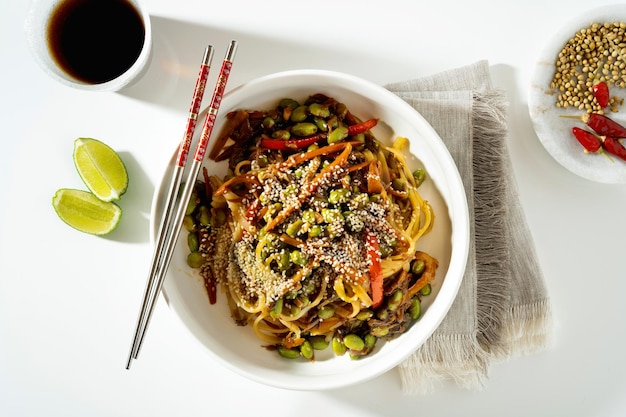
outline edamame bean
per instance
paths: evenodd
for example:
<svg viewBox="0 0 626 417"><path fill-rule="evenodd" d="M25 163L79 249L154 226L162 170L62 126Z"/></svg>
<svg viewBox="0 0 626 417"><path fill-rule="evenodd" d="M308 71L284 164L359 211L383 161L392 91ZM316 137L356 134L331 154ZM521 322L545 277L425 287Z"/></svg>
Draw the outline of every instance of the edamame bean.
<svg viewBox="0 0 626 417"><path fill-rule="evenodd" d="M199 249L200 244L199 243L199 239L197 233L192 232L187 235L187 241L190 252L197 252Z"/></svg>
<svg viewBox="0 0 626 417"><path fill-rule="evenodd" d="M293 238L297 235L301 228L304 223L305 222L301 219L297 219L288 225L286 231L287 235Z"/></svg>
<svg viewBox="0 0 626 417"><path fill-rule="evenodd" d="M195 210L195 209L200 202L200 200L196 191L194 190L193 190L190 197L186 210L186 214L188 215L192 214Z"/></svg>
<svg viewBox="0 0 626 417"><path fill-rule="evenodd" d="M330 192L328 200L330 204L336 204L343 203L347 201L351 193L349 189L343 188L339 188L341 189L334 189Z"/></svg>
<svg viewBox="0 0 626 417"><path fill-rule="evenodd" d="M301 312L301 308L295 305L292 305L289 312L289 315L293 317L299 315Z"/></svg>
<svg viewBox="0 0 626 417"><path fill-rule="evenodd" d="M347 349L346 347L341 340L337 337L333 337L331 342L331 346L334 353L338 356L342 356L346 353Z"/></svg>
<svg viewBox="0 0 626 417"><path fill-rule="evenodd" d="M263 217L264 220L268 223L270 222L274 214L278 212L282 209L282 204L280 203L275 203L271 205L269 205L267 210Z"/></svg>
<svg viewBox="0 0 626 417"><path fill-rule="evenodd" d="M330 111L328 106L320 103L313 103L309 105L308 109L309 113L315 116L323 118L328 118L330 115Z"/></svg>
<svg viewBox="0 0 626 417"><path fill-rule="evenodd" d="M281 107L286 108L284 107L289 107L293 109L297 108L300 104L295 100L290 98L284 98L280 100L278 105Z"/></svg>
<svg viewBox="0 0 626 417"><path fill-rule="evenodd" d="M328 347L329 343L324 336L318 335L314 336L310 336L309 340L314 350L324 350Z"/></svg>
<svg viewBox="0 0 626 417"><path fill-rule="evenodd" d="M377 340L377 337L371 334L371 333L367 333L364 338L365 346L366 349L370 350L374 347Z"/></svg>
<svg viewBox="0 0 626 417"><path fill-rule="evenodd" d="M332 317L335 313L335 309L331 306L324 306L318 310L318 317L321 319L327 319Z"/></svg>
<svg viewBox="0 0 626 417"><path fill-rule="evenodd" d="M306 122L297 123L291 127L291 134L302 137L314 135L317 131L317 127L314 123Z"/></svg>
<svg viewBox="0 0 626 417"><path fill-rule="evenodd" d="M393 250L390 245L382 242L381 241L379 249L381 254L381 258L385 258L389 256L393 253Z"/></svg>
<svg viewBox="0 0 626 417"><path fill-rule="evenodd" d="M259 155L257 158L257 162L260 168L268 167L266 166L269 164L269 160L267 156L268 155Z"/></svg>
<svg viewBox="0 0 626 417"><path fill-rule="evenodd" d="M300 352L302 356L306 359L312 359L314 355L314 351L313 347L309 341L307 340L306 339L300 347Z"/></svg>
<svg viewBox="0 0 626 417"><path fill-rule="evenodd" d="M328 130L328 125L326 121L326 120L323 119L318 117L313 118L313 122L317 127L320 130L318 131L327 132Z"/></svg>
<svg viewBox="0 0 626 417"><path fill-rule="evenodd" d="M391 295L393 296L389 299L387 308L391 311L395 311L400 305L402 300L402 292L401 290L397 290Z"/></svg>
<svg viewBox="0 0 626 417"><path fill-rule="evenodd" d="M426 176L426 172L425 170L420 168L413 171L413 176L418 186L422 184L424 181Z"/></svg>
<svg viewBox="0 0 626 417"><path fill-rule="evenodd" d="M414 275L419 276L423 273L425 266L425 265L424 261L420 259L421 260L414 260L412 266L411 271Z"/></svg>
<svg viewBox="0 0 626 417"><path fill-rule="evenodd" d="M363 218L350 211L347 211L342 213L349 229L354 232L358 232L362 231L365 225Z"/></svg>
<svg viewBox="0 0 626 417"><path fill-rule="evenodd" d="M187 259L187 264L192 268L196 269L201 267L204 263L204 258L200 252L192 252L188 254Z"/></svg>
<svg viewBox="0 0 626 417"><path fill-rule="evenodd" d="M278 298L280 299L277 299L274 305L270 311L270 315L273 317L277 317L282 314L283 306L284 303L283 298Z"/></svg>
<svg viewBox="0 0 626 417"><path fill-rule="evenodd" d="M191 215L186 215L183 219L183 225L186 230L190 232L195 231L196 229L196 225L194 219Z"/></svg>
<svg viewBox="0 0 626 417"><path fill-rule="evenodd" d="M348 137L348 128L344 126L339 126L330 132L326 141L330 144L342 141L343 140Z"/></svg>
<svg viewBox="0 0 626 417"><path fill-rule="evenodd" d="M287 270L291 266L290 255L289 251L285 249L282 249L280 253L279 259L278 266L281 271L283 271Z"/></svg>
<svg viewBox="0 0 626 417"><path fill-rule="evenodd" d="M300 351L296 349L289 349L282 346L281 346L277 348L277 350L280 356L287 359L296 359L300 357Z"/></svg>
<svg viewBox="0 0 626 417"><path fill-rule="evenodd" d="M210 224L211 217L210 210L207 206L203 205L201 205L198 209L197 219L200 224L204 226L209 226Z"/></svg>
<svg viewBox="0 0 626 417"><path fill-rule="evenodd" d="M294 176L297 178L301 178L304 175L305 169L304 167L298 167L294 172Z"/></svg>
<svg viewBox="0 0 626 417"><path fill-rule="evenodd" d="M365 321L369 319L373 316L373 311L368 309L364 310L361 310L356 316L358 320Z"/></svg>
<svg viewBox="0 0 626 417"><path fill-rule="evenodd" d="M314 211L309 209L310 210L305 210L302 214L302 219L307 222L313 224L317 223L316 222L316 216Z"/></svg>
<svg viewBox="0 0 626 417"><path fill-rule="evenodd" d="M321 213L324 220L324 221L328 223L341 222L344 220L342 213L337 209L328 209L324 208Z"/></svg>
<svg viewBox="0 0 626 417"><path fill-rule="evenodd" d="M343 338L343 342L345 346L349 349L357 351L361 351L365 347L365 343L362 338L355 334L348 334Z"/></svg>
<svg viewBox="0 0 626 417"><path fill-rule="evenodd" d="M271 129L275 124L276 121L271 117L267 116L269 117L265 117L262 123L263 127L267 129Z"/></svg>
<svg viewBox="0 0 626 417"><path fill-rule="evenodd" d="M413 320L417 320L419 317L421 313L421 305L420 301L418 297L414 297L411 302L410 308L409 309L409 313L411 317Z"/></svg>
<svg viewBox="0 0 626 417"><path fill-rule="evenodd" d="M308 115L308 107L303 105L296 107L293 111L290 117L290 120L295 123L301 122L305 121Z"/></svg>
<svg viewBox="0 0 626 417"><path fill-rule="evenodd" d="M295 264L301 266L306 264L307 260L300 250L293 250L290 255L290 261Z"/></svg>
<svg viewBox="0 0 626 417"><path fill-rule="evenodd" d="M383 337L389 334L389 328L385 326L379 326L381 327L376 327L371 329L371 333L376 337Z"/></svg>
<svg viewBox="0 0 626 417"><path fill-rule="evenodd" d="M432 290L431 285L432 284L428 283L420 290L421 295L426 296L430 295Z"/></svg>
<svg viewBox="0 0 626 417"><path fill-rule="evenodd" d="M365 135L364 133L360 133L358 134L353 136L351 139L360 143L359 145L355 145L361 147L365 142Z"/></svg>
<svg viewBox="0 0 626 417"><path fill-rule="evenodd" d="M309 237L317 237L321 235L323 231L322 227L318 225L315 225L310 228L308 233Z"/></svg>
<svg viewBox="0 0 626 417"><path fill-rule="evenodd" d="M392 186L395 190L400 191L405 191L406 189L406 182L404 179L400 178L394 178L392 181Z"/></svg>
<svg viewBox="0 0 626 417"><path fill-rule="evenodd" d="M355 205L359 208L365 208L369 202L370 201L369 196L367 193L363 192L358 192L353 196L352 200L352 204L357 204Z"/></svg>
<svg viewBox="0 0 626 417"><path fill-rule="evenodd" d="M285 140L289 140L291 137L291 133L289 130L281 129L273 132L271 136L275 139Z"/></svg>

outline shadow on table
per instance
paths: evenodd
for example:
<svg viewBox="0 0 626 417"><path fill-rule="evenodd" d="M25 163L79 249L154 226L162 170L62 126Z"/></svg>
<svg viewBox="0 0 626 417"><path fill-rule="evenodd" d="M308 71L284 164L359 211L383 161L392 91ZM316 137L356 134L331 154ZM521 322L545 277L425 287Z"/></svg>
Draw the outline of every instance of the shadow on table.
<svg viewBox="0 0 626 417"><path fill-rule="evenodd" d="M109 235L105 236L108 239L122 242L133 243L147 242L149 239L149 228L151 205L154 192L154 186L143 169L131 153L125 152L120 152L120 156L124 162L130 179L127 191L117 203L122 209L122 217L119 224L124 226L119 227Z"/></svg>
<svg viewBox="0 0 626 417"><path fill-rule="evenodd" d="M370 63L380 59L372 50L372 55L360 56L338 44L331 49L317 45L313 38L309 44L289 40L279 34L274 39L225 28L205 26L158 16L152 16L153 38L153 55L151 64L143 78L119 93L126 96L184 112L188 111L193 90L204 50L207 44L212 44L215 51L204 101L205 105L209 102L228 43L234 38L239 44L228 86L227 91L248 80L271 73L296 69L323 69L350 72L357 76L368 78L376 76L376 69ZM363 62L362 73L353 73L354 62ZM388 63L390 68L402 63Z"/></svg>

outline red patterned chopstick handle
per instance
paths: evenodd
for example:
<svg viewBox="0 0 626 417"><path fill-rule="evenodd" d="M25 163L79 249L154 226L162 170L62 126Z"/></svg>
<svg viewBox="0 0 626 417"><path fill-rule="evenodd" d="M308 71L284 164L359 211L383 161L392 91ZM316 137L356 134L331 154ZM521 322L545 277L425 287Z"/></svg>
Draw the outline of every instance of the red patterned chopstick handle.
<svg viewBox="0 0 626 417"><path fill-rule="evenodd" d="M232 62L236 49L236 42L232 41L229 47L229 49L223 62L215 88L214 93L199 142L196 151L194 159L198 162L201 162L204 158L215 122L218 111L221 103L232 66Z"/></svg>
<svg viewBox="0 0 626 417"><path fill-rule="evenodd" d="M205 91L210 68L210 64L213 54L213 50L211 46L206 49L198 75L190 108L184 135L180 145L176 163L178 167L184 167L186 163L197 123L198 116Z"/></svg>

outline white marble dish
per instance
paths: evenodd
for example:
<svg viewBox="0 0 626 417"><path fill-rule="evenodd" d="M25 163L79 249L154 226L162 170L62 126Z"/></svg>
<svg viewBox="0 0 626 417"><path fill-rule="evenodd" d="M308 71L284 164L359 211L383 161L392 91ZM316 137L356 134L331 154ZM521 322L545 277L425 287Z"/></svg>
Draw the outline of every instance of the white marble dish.
<svg viewBox="0 0 626 417"><path fill-rule="evenodd" d="M540 53L532 77L528 99L529 111L536 132L543 146L557 162L575 174L592 181L604 183L626 183L626 161L613 157L613 162L601 154L588 154L573 136L571 130L573 126L585 127L583 123L570 119L562 118L561 115L581 115L583 111L571 108L567 109L555 107L556 93L549 87L555 71L555 63L558 54L566 43L576 32L592 23L599 23L620 21L626 23L626 5L622 5L606 6L584 12L558 29ZM622 106L617 113L605 112L608 116L626 126L626 109ZM612 89L611 94L626 97L624 89Z"/></svg>

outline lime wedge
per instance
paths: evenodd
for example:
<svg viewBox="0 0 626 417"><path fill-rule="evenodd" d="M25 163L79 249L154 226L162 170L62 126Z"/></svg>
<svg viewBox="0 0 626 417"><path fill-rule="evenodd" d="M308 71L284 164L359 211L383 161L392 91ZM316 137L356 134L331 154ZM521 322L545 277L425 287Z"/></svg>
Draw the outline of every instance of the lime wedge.
<svg viewBox="0 0 626 417"><path fill-rule="evenodd" d="M83 232L96 235L104 235L113 231L117 226L120 220L122 213L121 207L112 202L105 202L99 199L93 194L87 191L64 188L57 190L52 200L52 204L58 216L66 223L72 227Z"/></svg>
<svg viewBox="0 0 626 417"><path fill-rule="evenodd" d="M128 184L128 176L126 168L123 162L117 153L107 145L97 139L87 138L79 138L75 140L73 157L76 168L83 181L92 193L102 201L106 201L119 200L121 196L126 192Z"/></svg>

